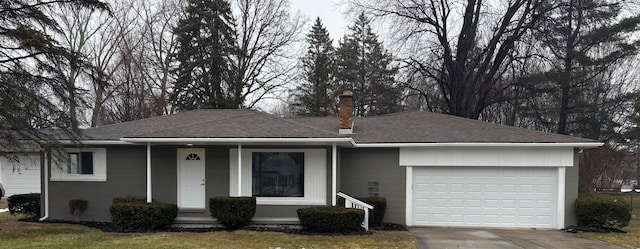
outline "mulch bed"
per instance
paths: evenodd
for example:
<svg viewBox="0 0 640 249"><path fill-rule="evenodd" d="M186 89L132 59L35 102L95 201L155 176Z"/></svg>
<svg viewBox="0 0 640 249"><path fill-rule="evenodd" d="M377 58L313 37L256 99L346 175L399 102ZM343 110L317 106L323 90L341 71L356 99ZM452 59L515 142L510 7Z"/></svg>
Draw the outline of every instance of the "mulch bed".
<svg viewBox="0 0 640 249"><path fill-rule="evenodd" d="M407 229L404 225L392 223L383 223L382 225L373 227L368 231L362 230L331 233L310 231L297 228L293 226L253 226L241 229L244 230L261 232L265 231L287 233L292 234L329 236L342 235L371 235L373 231L407 231ZM98 229L104 232L135 233L164 232L201 232L224 231L233 231L221 227L199 228L189 228L173 227L161 230L124 230L115 228L112 223L108 222L82 221L52 220L46 220L45 223L70 224L77 224L92 228ZM24 218L19 221L32 222L39 222L37 218Z"/></svg>
<svg viewBox="0 0 640 249"><path fill-rule="evenodd" d="M613 228L603 227L583 226L571 226L564 229L567 232L574 233L585 232L606 233L626 233L628 232L619 229Z"/></svg>

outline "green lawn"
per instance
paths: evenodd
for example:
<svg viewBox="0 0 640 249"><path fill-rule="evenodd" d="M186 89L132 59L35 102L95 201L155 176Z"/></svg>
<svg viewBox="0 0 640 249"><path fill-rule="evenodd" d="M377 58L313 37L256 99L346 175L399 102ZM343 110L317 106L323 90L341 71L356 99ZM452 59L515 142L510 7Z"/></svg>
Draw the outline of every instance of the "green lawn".
<svg viewBox="0 0 640 249"><path fill-rule="evenodd" d="M582 233L581 235L588 238L593 239L604 241L612 244L621 246L627 248L631 248L635 249L640 247L640 219L631 219L629 226L623 228L622 230L626 231L626 234L620 233Z"/></svg>
<svg viewBox="0 0 640 249"><path fill-rule="evenodd" d="M203 233L181 232L171 233L167 232L147 233L109 233L79 225L26 222L16 221L16 218L3 212L0 216L0 248L107 248L111 249L122 248L279 248L416 248L411 235L407 232L391 231L374 231L372 235L348 236L319 236L297 235L275 232L258 232L241 230L232 232L209 232Z"/></svg>

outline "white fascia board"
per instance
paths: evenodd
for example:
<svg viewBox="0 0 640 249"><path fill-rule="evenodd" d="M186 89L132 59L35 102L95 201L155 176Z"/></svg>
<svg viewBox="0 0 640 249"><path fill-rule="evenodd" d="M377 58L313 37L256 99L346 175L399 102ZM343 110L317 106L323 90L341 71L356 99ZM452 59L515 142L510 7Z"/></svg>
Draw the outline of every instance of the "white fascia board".
<svg viewBox="0 0 640 249"><path fill-rule="evenodd" d="M584 143L356 143L355 146L357 148L391 148L414 147L562 147L585 148L595 148L600 147L604 145L604 143L598 142L586 142Z"/></svg>
<svg viewBox="0 0 640 249"><path fill-rule="evenodd" d="M130 143L241 143L245 144L258 143L326 143L330 145L333 143L346 143L351 146L355 146L355 143L352 138L121 138L120 141Z"/></svg>
<svg viewBox="0 0 640 249"><path fill-rule="evenodd" d="M86 145L131 145L134 144L129 142L118 140L79 140L75 141L71 140L59 140L57 141L61 144L67 145L71 144Z"/></svg>

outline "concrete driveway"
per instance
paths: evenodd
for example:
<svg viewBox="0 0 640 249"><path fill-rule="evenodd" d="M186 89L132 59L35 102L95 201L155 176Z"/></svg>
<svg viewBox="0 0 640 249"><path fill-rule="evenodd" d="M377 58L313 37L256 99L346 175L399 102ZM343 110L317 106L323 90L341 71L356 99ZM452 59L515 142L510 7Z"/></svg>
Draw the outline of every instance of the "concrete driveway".
<svg viewBox="0 0 640 249"><path fill-rule="evenodd" d="M623 248L599 241L582 238L574 234L559 230L509 229L456 228L422 227L413 227L408 229L413 236L419 249L444 249L449 248L453 249L472 248L503 249L510 248L538 248L551 249L555 248L562 249L623 249Z"/></svg>

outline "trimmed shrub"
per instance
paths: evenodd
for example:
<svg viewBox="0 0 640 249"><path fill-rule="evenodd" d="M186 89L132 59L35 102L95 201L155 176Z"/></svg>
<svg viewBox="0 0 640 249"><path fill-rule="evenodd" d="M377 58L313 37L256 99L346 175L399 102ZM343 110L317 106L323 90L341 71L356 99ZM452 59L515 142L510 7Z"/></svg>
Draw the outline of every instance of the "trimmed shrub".
<svg viewBox="0 0 640 249"><path fill-rule="evenodd" d="M71 199L73 200L69 200L69 206L70 210L74 217L74 221L78 221L79 219L80 214L85 211L88 205L88 201L79 199Z"/></svg>
<svg viewBox="0 0 640 249"><path fill-rule="evenodd" d="M322 232L335 232L358 231L362 229L361 224L364 219L364 211L359 209L355 209L339 207L325 206L319 206L315 207L310 207L298 209L297 212L300 223L303 227L308 230Z"/></svg>
<svg viewBox="0 0 640 249"><path fill-rule="evenodd" d="M370 211L369 218L370 226L374 226L374 225L378 226L381 225L385 214L387 205L386 198L382 197L359 197L356 199L358 199L374 207L374 208L371 213Z"/></svg>
<svg viewBox="0 0 640 249"><path fill-rule="evenodd" d="M109 210L111 215L112 223L116 228L124 230L154 230L167 228L172 224L177 215L178 208L175 204L161 203L121 202L117 202L112 204Z"/></svg>
<svg viewBox="0 0 640 249"><path fill-rule="evenodd" d="M620 228L628 225L631 218L631 210L628 203L623 198L600 194L587 194L585 195L580 195L576 202L576 213L578 225L585 226L590 226L614 228Z"/></svg>
<svg viewBox="0 0 640 249"><path fill-rule="evenodd" d="M40 217L41 197L40 193L33 193L29 194L21 194L13 195L7 198L8 206L9 210L12 215L19 213L33 218Z"/></svg>
<svg viewBox="0 0 640 249"><path fill-rule="evenodd" d="M112 203L112 204L121 203L145 203L147 202L146 197L130 196L124 196L120 197L117 197L113 198Z"/></svg>
<svg viewBox="0 0 640 249"><path fill-rule="evenodd" d="M256 197L231 197L225 196L223 197L218 197L210 198L209 201L210 212L212 217L217 219L221 224L230 229L237 229L248 225L255 214L256 210Z"/></svg>

